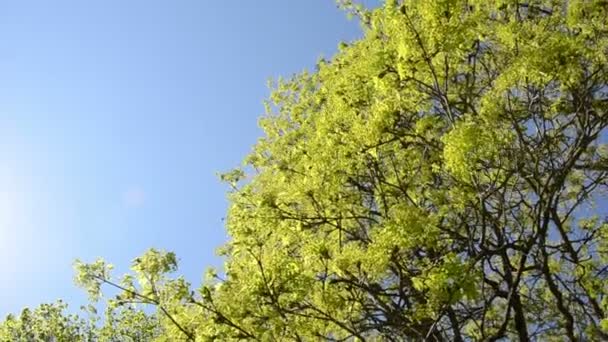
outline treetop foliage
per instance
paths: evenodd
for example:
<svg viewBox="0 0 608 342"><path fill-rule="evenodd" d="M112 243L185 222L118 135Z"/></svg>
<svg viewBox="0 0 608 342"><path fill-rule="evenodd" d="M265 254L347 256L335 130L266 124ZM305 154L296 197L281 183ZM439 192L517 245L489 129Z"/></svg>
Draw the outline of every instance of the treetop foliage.
<svg viewBox="0 0 608 342"><path fill-rule="evenodd" d="M0 327L0 340L38 340L129 341L190 341L225 340L294 341L494 341L505 340L580 341L608 339L608 223L605 216L608 179L608 147L605 143L608 120L608 1L591 0L436 0L391 0L376 9L366 9L346 0L340 3L361 20L365 35L360 40L342 44L333 59L319 61L316 70L277 80L260 124L265 132L241 167L221 177L231 187L226 227L232 239L219 251L227 259L223 272L208 271L207 280L195 290L183 278L171 276L178 266L175 254L153 249L134 261L132 274L115 281L106 262L76 263L77 283L88 291L92 300L100 299L103 284L121 290L108 307L108 318L100 325L65 314L61 303L9 317ZM151 305L158 310L147 315L141 305Z"/></svg>

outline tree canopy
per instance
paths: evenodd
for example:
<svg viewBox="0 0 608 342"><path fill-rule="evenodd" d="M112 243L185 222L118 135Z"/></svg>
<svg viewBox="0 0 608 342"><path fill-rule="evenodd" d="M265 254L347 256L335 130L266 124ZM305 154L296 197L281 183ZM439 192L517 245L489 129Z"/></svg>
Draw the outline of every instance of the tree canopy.
<svg viewBox="0 0 608 342"><path fill-rule="evenodd" d="M360 20L365 34L360 40L342 44L333 59L319 61L315 72L305 72L277 81L260 124L265 132L241 167L221 176L230 188L226 227L231 239L219 252L227 259L223 270L208 272L207 280L195 289L181 277L173 277L178 261L173 253L153 249L133 262L133 273L115 281L108 264L101 260L91 264L77 262L76 282L87 290L95 302L106 284L120 291L110 303L106 319L84 319L66 314L62 302L10 317L0 325L0 339L8 341L181 341L234 340L285 341L490 341L509 340L578 341L608 339L608 230L606 192L608 185L608 148L605 129L608 124L608 1L593 0L436 0L389 0L377 9L367 9L343 0L342 5ZM157 309L152 312L142 309L150 305Z"/></svg>

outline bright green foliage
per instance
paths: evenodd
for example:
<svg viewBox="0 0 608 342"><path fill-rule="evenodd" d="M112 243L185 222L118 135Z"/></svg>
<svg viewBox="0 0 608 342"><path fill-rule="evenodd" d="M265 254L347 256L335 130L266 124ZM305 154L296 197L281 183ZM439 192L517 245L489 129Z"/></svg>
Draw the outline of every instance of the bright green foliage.
<svg viewBox="0 0 608 342"><path fill-rule="evenodd" d="M89 313L81 317L72 313L68 313L66 304L60 301L53 304L43 304L34 310L24 309L19 316L10 315L0 325L0 342L68 342L75 341L98 342L149 342L161 334L160 325L157 319L136 308L125 306L118 308L108 307L102 323L92 307L88 309Z"/></svg>
<svg viewBox="0 0 608 342"><path fill-rule="evenodd" d="M305 72L277 82L260 123L265 133L247 158L244 167L221 176L232 187L227 225L231 240L221 251L227 259L222 277L210 271L208 280L194 293L183 279L168 277L177 267L174 254L152 250L133 263L133 274L115 284L105 263L77 264L77 281L97 300L103 283L122 289L114 305L150 304L156 306L160 341L254 340L271 341L350 340L354 341L591 340L608 339L608 223L603 219L608 181L608 147L602 143L608 121L608 1L540 0L525 2L509 0L393 0L372 11L343 0L342 4L362 21L365 37L350 44L341 44L339 53L331 61L320 61L315 72Z"/></svg>
<svg viewBox="0 0 608 342"><path fill-rule="evenodd" d="M40 342L53 341L53 338L58 341L92 341L95 334L94 328L86 321L76 316L65 313L67 305L60 301L54 304L43 304L34 310L24 309L19 316L9 315L4 322L0 323L0 341L5 342Z"/></svg>
<svg viewBox="0 0 608 342"><path fill-rule="evenodd" d="M162 330L161 325L156 316L147 314L139 308L132 305L123 305L119 307L108 306L102 319L93 319L94 322L102 322L95 326L95 338L90 341L107 342L143 342L155 340L162 335Z"/></svg>

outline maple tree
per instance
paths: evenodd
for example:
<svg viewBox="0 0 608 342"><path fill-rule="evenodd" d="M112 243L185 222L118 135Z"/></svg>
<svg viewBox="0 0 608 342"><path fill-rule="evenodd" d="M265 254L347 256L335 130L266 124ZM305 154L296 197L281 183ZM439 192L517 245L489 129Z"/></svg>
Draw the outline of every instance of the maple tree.
<svg viewBox="0 0 608 342"><path fill-rule="evenodd" d="M608 116L608 1L540 0L524 2L512 0L391 0L376 9L367 9L346 1L341 4L361 20L364 37L342 45L333 59L319 61L316 70L278 80L260 123L265 133L241 167L221 176L231 188L227 227L231 239L220 251L227 261L222 272L209 271L207 281L195 290L183 278L171 276L178 266L174 253L151 250L133 263L133 275L114 281L105 262L77 263L77 282L98 300L102 285L111 285L121 291L110 307L136 315L142 304L157 307L155 315L139 315L134 321L147 326L148 338L160 341L251 340L274 341L342 340L430 341L567 340L571 341L608 339L608 223L604 217L608 169L608 146L604 143ZM15 322L13 317L0 328L1 336Z"/></svg>

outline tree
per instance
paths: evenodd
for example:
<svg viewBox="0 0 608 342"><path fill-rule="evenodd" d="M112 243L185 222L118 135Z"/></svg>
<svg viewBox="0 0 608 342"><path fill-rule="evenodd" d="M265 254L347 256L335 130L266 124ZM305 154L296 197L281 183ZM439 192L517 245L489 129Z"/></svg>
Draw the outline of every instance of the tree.
<svg viewBox="0 0 608 342"><path fill-rule="evenodd" d="M78 282L97 297L103 283L123 289L117 303L142 303L157 306L161 340L215 340L307 341L312 340L404 341L593 340L608 339L608 222L604 216L608 181L608 146L604 144L608 119L608 1L511 0L393 0L374 10L362 9L345 0L344 5L361 18L365 37L350 44L342 44L334 59L319 61L316 72L305 72L277 82L261 123L265 133L241 168L221 176L231 187L227 227L231 240L220 251L227 259L223 274L210 273L209 279L195 293L183 279L168 276L178 267L174 254L153 250L134 262L134 275L114 284L105 263L79 264Z"/></svg>
<svg viewBox="0 0 608 342"><path fill-rule="evenodd" d="M53 304L43 304L34 310L24 309L21 314L17 317L10 314L0 326L0 340L21 342L32 341L51 341L54 339L60 341L88 341L93 332L88 322L74 315L65 314L64 311L67 305L60 301Z"/></svg>
<svg viewBox="0 0 608 342"><path fill-rule="evenodd" d="M43 304L33 310L24 309L19 316L9 315L4 322L0 323L0 341L5 342L69 342L73 341L92 342L144 342L152 340L160 335L160 325L154 316L147 315L140 309L124 305L120 307L109 306L105 313L105 321L101 324L93 306L82 309L89 312L86 317L81 317L76 314L67 312L67 304L61 301L51 304Z"/></svg>

